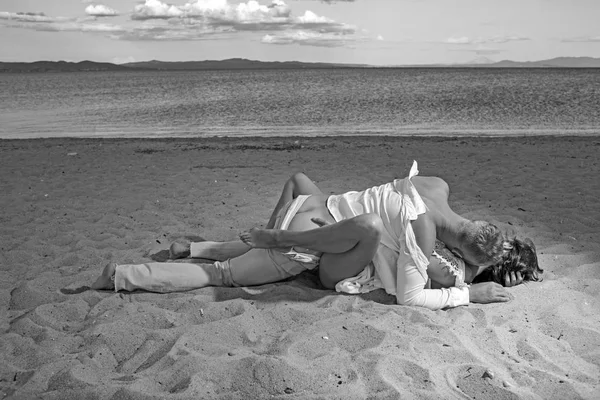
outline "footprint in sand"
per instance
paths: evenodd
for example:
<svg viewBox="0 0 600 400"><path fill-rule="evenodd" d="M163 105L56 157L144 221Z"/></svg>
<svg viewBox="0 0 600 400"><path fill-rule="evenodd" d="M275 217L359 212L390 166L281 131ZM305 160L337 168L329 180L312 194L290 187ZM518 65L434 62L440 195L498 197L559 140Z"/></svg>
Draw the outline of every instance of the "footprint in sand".
<svg viewBox="0 0 600 400"><path fill-rule="evenodd" d="M519 396L507 389L503 387L502 379L494 374L489 368L481 365L462 365L452 367L446 370L446 379L451 389L471 398L510 399L518 400Z"/></svg>
<svg viewBox="0 0 600 400"><path fill-rule="evenodd" d="M67 295L79 294L86 291L91 290L91 287L84 285L81 286L77 285L70 285L66 287L61 289L60 288L60 292Z"/></svg>

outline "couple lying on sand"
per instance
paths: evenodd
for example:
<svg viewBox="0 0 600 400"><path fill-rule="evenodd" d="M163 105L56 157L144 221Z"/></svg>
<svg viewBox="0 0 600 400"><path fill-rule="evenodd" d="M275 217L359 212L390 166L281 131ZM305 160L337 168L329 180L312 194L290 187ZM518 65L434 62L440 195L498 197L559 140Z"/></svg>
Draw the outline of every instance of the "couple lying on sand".
<svg viewBox="0 0 600 400"><path fill-rule="evenodd" d="M449 187L445 181L436 177L419 177L415 161L407 177L362 191L326 196L305 174L297 173L287 181L277 205L265 229L253 229L240 235L240 241L223 242L174 243L170 249L172 259L189 257L215 260L215 263L154 263L121 265L109 264L91 288L133 291L139 289L157 292L190 290L207 286L253 286L279 281L318 267L319 278L324 287L347 293L361 293L380 288L397 297L398 304L422 306L432 309L461 306L473 302L484 303L509 301L511 296L505 288L527 281L537 281L541 272L533 243L529 240L505 239L497 227L484 221L471 221L455 213L448 205Z"/></svg>

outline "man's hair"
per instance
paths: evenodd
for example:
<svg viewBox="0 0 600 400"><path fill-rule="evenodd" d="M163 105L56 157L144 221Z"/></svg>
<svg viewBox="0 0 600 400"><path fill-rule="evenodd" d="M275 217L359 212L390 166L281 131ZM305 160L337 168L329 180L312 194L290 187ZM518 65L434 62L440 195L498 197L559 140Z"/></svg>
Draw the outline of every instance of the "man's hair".
<svg viewBox="0 0 600 400"><path fill-rule="evenodd" d="M502 258L504 237L499 228L489 222L483 221L470 221L464 225L459 238L465 249L468 250L470 255L475 258L474 260L478 265L482 265L499 262Z"/></svg>

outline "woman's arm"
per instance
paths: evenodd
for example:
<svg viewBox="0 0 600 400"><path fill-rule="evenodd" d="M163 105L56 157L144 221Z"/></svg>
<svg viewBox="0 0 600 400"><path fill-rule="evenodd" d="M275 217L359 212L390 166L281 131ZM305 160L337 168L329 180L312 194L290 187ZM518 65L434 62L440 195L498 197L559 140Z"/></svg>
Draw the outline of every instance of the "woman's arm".
<svg viewBox="0 0 600 400"><path fill-rule="evenodd" d="M430 259L430 263L427 269L428 276L431 280L431 288L439 289L440 288L447 288L455 286L460 287L465 284L470 284L477 275L480 268L466 263L463 259L452 253L443 243L436 239L434 250Z"/></svg>
<svg viewBox="0 0 600 400"><path fill-rule="evenodd" d="M427 273L432 283L432 288L447 288L455 286L456 276L450 272L448 268L445 267L441 260L434 256L431 256L429 260L429 265L427 268Z"/></svg>
<svg viewBox="0 0 600 400"><path fill-rule="evenodd" d="M461 305L469 304L469 291L467 287L459 288L455 287L436 289L425 289L428 274L424 274L419 269L415 260L415 253L409 257L399 257L397 268L397 275L396 296L399 304L420 306L435 310L448 307L455 307ZM433 250L436 236L435 225L427 213L421 214L416 220L410 222L411 232L407 229L407 235L414 233L414 239L423 254L431 255ZM436 269L431 268L432 274Z"/></svg>

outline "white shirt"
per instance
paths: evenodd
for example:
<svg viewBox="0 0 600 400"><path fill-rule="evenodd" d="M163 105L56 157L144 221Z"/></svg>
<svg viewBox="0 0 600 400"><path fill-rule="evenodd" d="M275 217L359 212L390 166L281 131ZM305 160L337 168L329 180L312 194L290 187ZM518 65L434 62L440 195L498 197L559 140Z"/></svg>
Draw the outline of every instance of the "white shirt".
<svg viewBox="0 0 600 400"><path fill-rule="evenodd" d="M411 223L428 209L410 179L418 174L417 162L415 160L407 178L397 180L359 192L353 191L340 195L333 195L328 198L327 206L333 217L338 221L367 213L374 213L380 216L385 227L380 244L371 263L357 276L343 280L336 285L336 291L354 294L368 292L382 287L389 294L396 296L398 304L422 306L433 310L469 304L469 291L467 286L438 289L427 289L428 276L426 272L430 257L425 256L417 244Z"/></svg>

